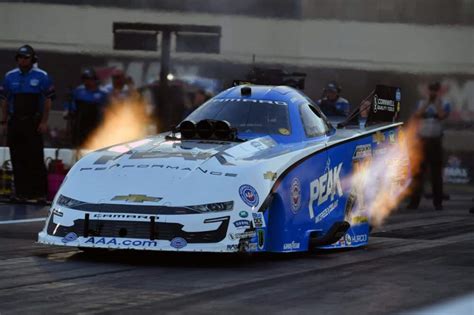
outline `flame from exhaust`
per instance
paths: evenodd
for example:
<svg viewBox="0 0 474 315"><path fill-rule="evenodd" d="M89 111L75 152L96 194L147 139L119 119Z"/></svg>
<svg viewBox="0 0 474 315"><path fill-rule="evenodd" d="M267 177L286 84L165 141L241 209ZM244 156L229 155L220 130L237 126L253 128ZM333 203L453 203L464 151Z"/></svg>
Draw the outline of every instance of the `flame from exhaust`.
<svg viewBox="0 0 474 315"><path fill-rule="evenodd" d="M350 199L355 200L353 209L346 220L349 222L353 222L355 218L368 217L372 226L380 226L389 215L397 208L401 201L410 194L410 184L414 175L419 172L422 159L422 155L421 146L417 136L417 121L410 121L406 126L400 129L398 135L391 145L379 147L375 149L373 157L365 160L354 166L354 171L352 175L344 180L348 180L353 188L349 197Z"/></svg>
<svg viewBox="0 0 474 315"><path fill-rule="evenodd" d="M137 97L130 97L123 100L115 100L106 108L103 121L100 125L85 142L82 149L94 150L142 138L147 135L147 131L150 120L146 112L146 107L144 102Z"/></svg>

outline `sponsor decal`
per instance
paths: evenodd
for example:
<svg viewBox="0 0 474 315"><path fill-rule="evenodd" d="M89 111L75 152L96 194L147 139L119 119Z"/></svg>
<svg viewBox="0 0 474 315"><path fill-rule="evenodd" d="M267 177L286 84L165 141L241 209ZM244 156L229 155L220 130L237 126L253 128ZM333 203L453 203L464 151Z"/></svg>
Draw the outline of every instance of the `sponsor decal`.
<svg viewBox="0 0 474 315"><path fill-rule="evenodd" d="M262 250L264 247L265 241L264 236L265 238L265 233L263 229L259 229L257 230L258 242L258 249Z"/></svg>
<svg viewBox="0 0 474 315"><path fill-rule="evenodd" d="M228 251L238 251L239 249L239 245L235 244L233 245L227 245L226 248Z"/></svg>
<svg viewBox="0 0 474 315"><path fill-rule="evenodd" d="M273 181L276 180L277 176L277 173L269 171L268 171L263 175L264 177L264 179Z"/></svg>
<svg viewBox="0 0 474 315"><path fill-rule="evenodd" d="M290 133L290 131L288 129L284 128L279 128L278 130L280 134L285 135L289 135Z"/></svg>
<svg viewBox="0 0 474 315"><path fill-rule="evenodd" d="M396 142L396 134L394 130L391 130L388 135L389 140L390 144L395 144Z"/></svg>
<svg viewBox="0 0 474 315"><path fill-rule="evenodd" d="M264 144L259 141L252 141L251 140L250 145L253 147L259 150L265 150L267 148Z"/></svg>
<svg viewBox="0 0 474 315"><path fill-rule="evenodd" d="M71 232L67 234L62 238L61 242L65 243L71 242L77 240L78 236L76 233L72 232Z"/></svg>
<svg viewBox="0 0 474 315"><path fill-rule="evenodd" d="M257 192L253 186L245 184L241 186L240 185L239 192L240 196L244 203L251 207L255 207L258 205L259 201L259 197Z"/></svg>
<svg viewBox="0 0 474 315"><path fill-rule="evenodd" d="M251 223L249 220L240 220L233 222L233 223L236 228L246 228L250 227Z"/></svg>
<svg viewBox="0 0 474 315"><path fill-rule="evenodd" d="M399 88L397 88L396 91L395 96L395 100L398 102L402 101L401 100L401 92Z"/></svg>
<svg viewBox="0 0 474 315"><path fill-rule="evenodd" d="M332 203L317 215L315 219L315 223L317 223L321 221L329 215L333 210L337 208L338 204L339 201L337 200L333 203Z"/></svg>
<svg viewBox="0 0 474 315"><path fill-rule="evenodd" d="M257 213L252 213L253 221L255 229L256 228L262 228L266 226L264 216L262 212L255 212Z"/></svg>
<svg viewBox="0 0 474 315"><path fill-rule="evenodd" d="M30 81L30 85L33 86L38 86L39 82L39 80L37 79L31 79Z"/></svg>
<svg viewBox="0 0 474 315"><path fill-rule="evenodd" d="M356 235L352 237L352 242L357 243L362 242L366 242L367 240L368 239L366 234L362 234L360 235Z"/></svg>
<svg viewBox="0 0 474 315"><path fill-rule="evenodd" d="M183 171L190 172L195 171L200 174L210 175L214 176L235 177L239 175L235 173L230 173L205 169L199 167L195 169L188 167L184 167L168 165L160 164L123 164L116 163L109 166L93 167L83 167L79 169L80 172L85 171L103 171L112 170L117 168L126 169L153 169L157 170L160 169L164 169L172 171Z"/></svg>
<svg viewBox="0 0 474 315"><path fill-rule="evenodd" d="M90 237L83 243L86 244L102 245L111 246L111 245L118 246L123 246L144 247L157 247L158 243L155 241L148 240L128 239L118 239L114 238L96 237Z"/></svg>
<svg viewBox="0 0 474 315"><path fill-rule="evenodd" d="M217 98L219 99L214 98L210 100L213 102L244 102L259 103L263 103L279 105L288 105L287 103L283 101L273 100L266 100L262 99L258 100L256 99L242 98Z"/></svg>
<svg viewBox="0 0 474 315"><path fill-rule="evenodd" d="M252 238L256 236L256 232L254 231L246 231L248 232L236 233L230 233L229 236L231 240L242 239L247 239Z"/></svg>
<svg viewBox="0 0 474 315"><path fill-rule="evenodd" d="M350 235L348 234L346 234L345 237L345 241L348 246L350 246L352 243L352 239Z"/></svg>
<svg viewBox="0 0 474 315"><path fill-rule="evenodd" d="M342 236L337 242L332 245L335 247L342 247L346 245L345 240L345 236Z"/></svg>
<svg viewBox="0 0 474 315"><path fill-rule="evenodd" d="M343 163L339 163L336 167L330 169L324 174L310 183L310 191L309 210L310 218L315 218L314 211L315 203L317 200L317 207L323 204L329 200L333 202L336 196L339 197L343 196L342 186L340 180L340 173ZM329 211L326 209L331 209L329 212L333 210L337 207L337 203L334 203L332 209L331 207L332 205L326 208L324 211ZM330 213L327 213L324 217L328 215Z"/></svg>
<svg viewBox="0 0 474 315"><path fill-rule="evenodd" d="M183 247L187 246L187 242L184 238L180 237L176 237L171 240L170 245L172 247L178 249L185 248Z"/></svg>
<svg viewBox="0 0 474 315"><path fill-rule="evenodd" d="M61 210L54 208L52 211L53 215L58 215L56 216L61 217L63 216L63 212Z"/></svg>
<svg viewBox="0 0 474 315"><path fill-rule="evenodd" d="M354 225L366 223L368 223L368 218L367 216L359 215L360 216L355 216L351 218L351 224Z"/></svg>
<svg viewBox="0 0 474 315"><path fill-rule="evenodd" d="M462 161L458 156L450 155L447 164L443 171L443 181L446 183L462 184L466 184L470 182L471 178L469 173L469 169L463 165Z"/></svg>
<svg viewBox="0 0 474 315"><path fill-rule="evenodd" d="M373 112L375 113L379 110L393 112L395 112L395 101L387 99L383 99L375 95L374 97L374 101Z"/></svg>
<svg viewBox="0 0 474 315"><path fill-rule="evenodd" d="M136 194L131 194L127 195L119 195L112 198L113 201L117 201L134 202L138 203L149 202L158 202L162 200L162 198Z"/></svg>
<svg viewBox="0 0 474 315"><path fill-rule="evenodd" d="M243 218L247 218L249 214L248 213L247 211L240 211L239 214L240 217Z"/></svg>
<svg viewBox="0 0 474 315"><path fill-rule="evenodd" d="M249 249L249 251L256 251L257 249L257 243L249 243L248 247Z"/></svg>
<svg viewBox="0 0 474 315"><path fill-rule="evenodd" d="M353 156L352 160L362 160L364 159L372 156L372 145L370 144L366 144L364 145L360 145L356 146Z"/></svg>
<svg viewBox="0 0 474 315"><path fill-rule="evenodd" d="M300 243L298 242L293 241L290 243L286 243L283 245L283 249L286 250L291 250L300 249Z"/></svg>
<svg viewBox="0 0 474 315"><path fill-rule="evenodd" d="M290 194L291 192L290 200L291 198L291 209L294 214L296 214L300 208L301 206L301 187L300 182L298 178L294 178L291 183Z"/></svg>
<svg viewBox="0 0 474 315"><path fill-rule="evenodd" d="M385 142L385 136L382 132L378 131L373 135L373 142L376 142L374 143L379 144Z"/></svg>

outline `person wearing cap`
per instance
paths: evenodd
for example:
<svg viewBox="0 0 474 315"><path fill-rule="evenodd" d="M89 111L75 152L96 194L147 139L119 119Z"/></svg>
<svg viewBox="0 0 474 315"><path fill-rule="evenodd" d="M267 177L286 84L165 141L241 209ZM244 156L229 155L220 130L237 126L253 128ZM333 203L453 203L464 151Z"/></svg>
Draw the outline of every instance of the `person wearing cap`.
<svg viewBox="0 0 474 315"><path fill-rule="evenodd" d="M341 91L341 87L335 82L329 82L323 91L323 97L317 101L317 104L321 109L326 116L331 117L339 117L346 118L349 114L351 106L347 99L340 96Z"/></svg>
<svg viewBox="0 0 474 315"><path fill-rule="evenodd" d="M134 95L136 91L134 83L131 77L127 77L123 71L119 69L115 69L112 74L111 78L112 82L103 88L109 93L109 97L113 103L113 101L120 101L128 98Z"/></svg>
<svg viewBox="0 0 474 315"><path fill-rule="evenodd" d="M19 199L33 199L37 201L44 201L47 193L47 174L44 162L44 154L43 135L48 129L48 118L52 101L55 96L55 90L52 81L47 73L35 66L37 59L34 49L27 44L19 48L15 57L18 67L6 73L4 80L0 87L0 100L3 110L3 117L2 124L7 123L7 138L13 169L15 192L15 197Z"/></svg>
<svg viewBox="0 0 474 315"><path fill-rule="evenodd" d="M72 138L73 146L80 147L84 145L90 135L100 124L105 106L107 102L107 92L99 87L99 80L94 70L88 68L83 71L81 76L82 84L73 91L72 100L69 116L73 119L72 126Z"/></svg>
<svg viewBox="0 0 474 315"><path fill-rule="evenodd" d="M414 117L419 122L418 132L418 136L421 146L422 159L419 170L415 174L413 182L413 191L407 208L414 209L418 208L420 202L423 189L423 178L427 168L431 170L431 176L433 199L433 203L436 210L442 210L443 188L442 174L443 158L442 138L443 134L443 128L442 121L447 118L450 112L450 104L443 101L440 96L440 90L441 86L439 82L433 82L428 87L428 97L419 101L417 107Z"/></svg>

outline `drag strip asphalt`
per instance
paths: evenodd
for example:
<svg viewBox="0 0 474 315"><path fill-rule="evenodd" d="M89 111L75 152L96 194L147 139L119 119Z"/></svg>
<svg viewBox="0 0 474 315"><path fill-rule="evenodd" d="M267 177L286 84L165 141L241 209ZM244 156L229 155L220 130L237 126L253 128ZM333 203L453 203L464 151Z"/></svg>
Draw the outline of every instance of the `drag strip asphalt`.
<svg viewBox="0 0 474 315"><path fill-rule="evenodd" d="M428 208L413 212L402 212L394 216L382 227L375 230L367 247L352 250L324 251L309 254L265 255L193 254L132 251L117 251L85 253L73 248L47 246L35 243L38 231L42 229L48 208L26 209L16 208L23 217L3 204L0 209L6 209L0 220L11 223L0 224L0 313L84 313L88 314L135 313L206 314L210 313L253 314L268 312L279 314L297 313L306 314L389 314L414 311L470 294L474 289L474 216L468 213L469 203L448 203L444 212L435 212Z"/></svg>

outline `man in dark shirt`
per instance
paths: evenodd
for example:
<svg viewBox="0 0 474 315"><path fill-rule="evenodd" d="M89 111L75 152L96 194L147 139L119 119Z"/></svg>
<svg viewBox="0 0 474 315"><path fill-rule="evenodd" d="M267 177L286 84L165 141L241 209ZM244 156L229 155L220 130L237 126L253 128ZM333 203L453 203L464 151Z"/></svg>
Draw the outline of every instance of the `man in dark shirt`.
<svg viewBox="0 0 474 315"><path fill-rule="evenodd" d="M99 125L103 116L104 109L108 96L106 92L99 87L99 81L94 69L85 69L82 74L81 77L83 84L76 88L73 93L71 106L70 110L74 118L73 129L73 146L83 146L92 133Z"/></svg>
<svg viewBox="0 0 474 315"><path fill-rule="evenodd" d="M44 201L47 193L47 174L44 162L43 134L47 131L48 118L52 100L55 96L55 91L51 80L46 72L33 65L38 61L34 49L28 45L21 46L16 55L18 67L6 73L4 80L0 87L0 101L3 111L3 124L8 121L8 141L13 169L16 199L33 199L37 201Z"/></svg>
<svg viewBox="0 0 474 315"><path fill-rule="evenodd" d="M420 166L420 170L415 174L413 186L413 191L410 202L407 207L410 209L416 209L420 202L423 189L423 182L424 174L429 167L431 173L431 177L433 197L433 203L436 210L442 210L443 186L442 172L443 162L443 151L442 144L443 128L442 121L447 118L450 112L450 105L442 100L439 93L441 87L439 82L434 82L429 85L429 94L428 98L420 100L417 107L414 117L419 121L418 134L420 141L422 153L422 160Z"/></svg>
<svg viewBox="0 0 474 315"><path fill-rule="evenodd" d="M321 109L326 116L331 117L340 117L345 118L349 115L350 109L350 104L347 99L340 96L341 91L341 87L335 82L330 82L324 89L323 93L323 97L317 101L317 104Z"/></svg>

